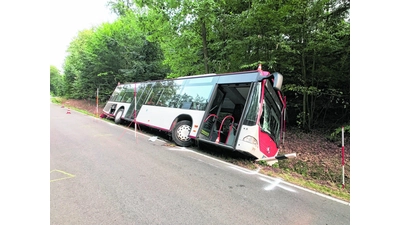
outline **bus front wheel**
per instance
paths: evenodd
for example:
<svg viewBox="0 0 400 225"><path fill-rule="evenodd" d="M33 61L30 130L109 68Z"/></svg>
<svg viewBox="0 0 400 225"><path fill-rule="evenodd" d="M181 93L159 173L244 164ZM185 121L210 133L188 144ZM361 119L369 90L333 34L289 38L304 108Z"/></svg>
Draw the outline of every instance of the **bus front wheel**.
<svg viewBox="0 0 400 225"><path fill-rule="evenodd" d="M121 107L117 112L115 116L114 121L116 124L120 124L121 122L121 118L124 111L123 107L122 109Z"/></svg>
<svg viewBox="0 0 400 225"><path fill-rule="evenodd" d="M173 141L178 145L183 147L187 147L191 145L192 143L192 141L189 136L191 129L191 122L186 120L185 120L177 122L173 129L172 136Z"/></svg>

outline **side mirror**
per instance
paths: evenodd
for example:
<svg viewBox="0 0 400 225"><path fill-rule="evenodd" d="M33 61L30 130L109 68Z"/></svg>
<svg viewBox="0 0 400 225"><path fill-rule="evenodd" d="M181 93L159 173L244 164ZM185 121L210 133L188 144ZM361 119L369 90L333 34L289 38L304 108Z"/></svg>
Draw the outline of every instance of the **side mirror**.
<svg viewBox="0 0 400 225"><path fill-rule="evenodd" d="M274 81L273 85L274 89L281 91L283 79L283 75L277 72L275 72L272 74L274 77Z"/></svg>

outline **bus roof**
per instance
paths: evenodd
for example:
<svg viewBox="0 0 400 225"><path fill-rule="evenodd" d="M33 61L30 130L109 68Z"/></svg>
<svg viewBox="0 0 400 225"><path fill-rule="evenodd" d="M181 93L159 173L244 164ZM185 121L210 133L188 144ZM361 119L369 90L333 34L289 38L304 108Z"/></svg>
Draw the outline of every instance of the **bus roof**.
<svg viewBox="0 0 400 225"><path fill-rule="evenodd" d="M193 75L179 77L175 78L171 78L160 80L150 80L135 82L129 82L120 84L117 86L121 86L129 84L140 83L151 82L168 81L186 79L190 79L195 78L206 77L225 76L242 74L249 73L260 73L264 72L264 74L262 75L269 77L267 76L272 75L269 72L260 70L252 70L248 71L242 71L238 72L222 73L218 74L214 73L205 74Z"/></svg>

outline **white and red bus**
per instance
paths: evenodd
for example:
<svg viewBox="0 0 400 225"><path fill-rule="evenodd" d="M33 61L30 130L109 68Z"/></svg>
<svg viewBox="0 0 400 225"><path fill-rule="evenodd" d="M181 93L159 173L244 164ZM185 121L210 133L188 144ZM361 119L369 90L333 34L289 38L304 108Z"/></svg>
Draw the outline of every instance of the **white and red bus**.
<svg viewBox="0 0 400 225"><path fill-rule="evenodd" d="M283 135L285 103L285 99L281 91L283 76L278 72L271 73L261 70L261 65L258 70L223 74L210 74L182 77L171 79L122 84L118 85L103 110L103 115L114 119L115 123L119 123L123 120L150 127L166 132L172 136L172 140L179 146L187 147L197 141L216 145L253 156L258 160L276 161L280 159L295 157L295 153L278 157L279 145Z"/></svg>

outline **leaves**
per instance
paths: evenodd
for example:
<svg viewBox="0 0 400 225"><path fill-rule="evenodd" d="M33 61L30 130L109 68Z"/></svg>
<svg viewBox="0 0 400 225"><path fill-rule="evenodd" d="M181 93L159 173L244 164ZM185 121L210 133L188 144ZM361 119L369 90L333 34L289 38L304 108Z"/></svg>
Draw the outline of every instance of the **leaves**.
<svg viewBox="0 0 400 225"><path fill-rule="evenodd" d="M350 25L348 15L350 1L334 0L286 0L258 1L238 0L226 1L206 0L202 1L186 0L171 0L167 1L155 0L114 0L109 2L110 9L119 15L119 19L112 23L106 23L94 28L81 31L71 43L68 50L69 54L65 62L65 90L67 95L85 98L96 88L101 87L102 97L107 98L117 83L184 76L207 73L222 73L256 69L261 62L264 70L277 71L284 75L283 89L288 100L288 122L294 124L298 124L304 129L325 126L334 127L336 123L344 123L349 121L350 83Z"/></svg>
<svg viewBox="0 0 400 225"><path fill-rule="evenodd" d="M64 94L63 91L63 77L60 73L60 72L55 66L51 65L50 66L50 93L53 95L57 96L61 96Z"/></svg>
<svg viewBox="0 0 400 225"><path fill-rule="evenodd" d="M166 76L167 70L162 64L163 57L158 43L150 43L136 26L137 18L132 14L127 11L125 16L120 18L112 23L105 23L93 29L80 31L76 38L72 41L68 50L69 54L67 57L64 70L68 79L68 89L67 94L76 98L81 99L93 97L93 91L100 87L102 99L107 99L115 87L118 82L122 83L152 79L160 79Z"/></svg>

